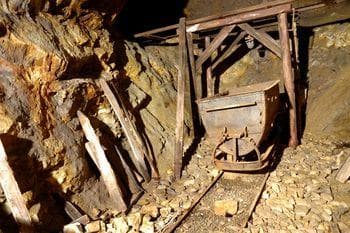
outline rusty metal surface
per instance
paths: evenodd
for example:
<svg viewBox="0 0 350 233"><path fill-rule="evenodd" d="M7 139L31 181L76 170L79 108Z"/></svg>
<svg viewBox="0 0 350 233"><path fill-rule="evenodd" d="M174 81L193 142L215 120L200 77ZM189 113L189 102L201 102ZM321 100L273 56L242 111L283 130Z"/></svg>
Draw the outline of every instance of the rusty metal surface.
<svg viewBox="0 0 350 233"><path fill-rule="evenodd" d="M265 140L272 126L275 117L280 107L278 81L268 81L270 82L261 83L239 88L232 89L228 96L216 96L202 99L197 101L201 117L208 136L208 140L215 145L213 158L218 167L235 168L230 170L257 170L265 167L267 163L261 159L259 148L260 144ZM241 158L247 155L254 151L257 157L255 161L244 162ZM219 150L227 155L221 158L217 157L220 153L216 154ZM234 164L240 159L241 164Z"/></svg>

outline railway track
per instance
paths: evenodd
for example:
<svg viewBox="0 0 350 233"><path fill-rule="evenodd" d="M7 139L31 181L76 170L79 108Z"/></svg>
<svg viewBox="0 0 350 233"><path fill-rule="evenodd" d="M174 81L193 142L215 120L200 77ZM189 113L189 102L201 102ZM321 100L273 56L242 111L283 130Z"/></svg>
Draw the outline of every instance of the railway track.
<svg viewBox="0 0 350 233"><path fill-rule="evenodd" d="M246 174L240 173L224 173L209 190L196 206L189 212L187 216L176 229L174 232L223 232L228 232L239 229L245 226L251 214L252 210L255 206L268 176L268 173L263 173ZM237 213L231 216L219 216L214 213L214 202L221 200L232 200L238 202L238 209Z"/></svg>

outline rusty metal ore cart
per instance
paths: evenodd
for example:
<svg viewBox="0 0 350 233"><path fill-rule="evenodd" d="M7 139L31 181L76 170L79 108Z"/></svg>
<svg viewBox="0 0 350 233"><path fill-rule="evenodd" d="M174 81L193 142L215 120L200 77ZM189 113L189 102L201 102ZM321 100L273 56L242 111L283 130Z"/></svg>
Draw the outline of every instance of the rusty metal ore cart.
<svg viewBox="0 0 350 233"><path fill-rule="evenodd" d="M214 96L198 100L199 111L210 142L216 145L213 151L213 159L216 166L220 169L234 171L252 171L262 169L268 165L270 152L262 154L259 147L267 137L280 107L278 81L270 81L248 86L232 89L228 95L224 96Z"/></svg>

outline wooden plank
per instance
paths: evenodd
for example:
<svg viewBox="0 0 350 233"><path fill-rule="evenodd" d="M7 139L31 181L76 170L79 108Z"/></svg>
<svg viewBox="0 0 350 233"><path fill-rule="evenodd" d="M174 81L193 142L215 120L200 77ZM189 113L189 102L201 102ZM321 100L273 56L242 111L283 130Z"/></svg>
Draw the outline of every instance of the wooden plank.
<svg viewBox="0 0 350 233"><path fill-rule="evenodd" d="M227 49L224 50L226 51L215 60L213 64L212 69L214 69L223 61L237 50L241 45L237 43L241 42L240 41L246 34L245 32L241 32L237 37Z"/></svg>
<svg viewBox="0 0 350 233"><path fill-rule="evenodd" d="M229 11L222 14L218 14L209 16L187 21L186 25L188 29L191 25L205 22L217 19L223 18L242 13L246 13L251 11L255 11L260 9L273 7L284 4L293 2L291 1L293 0L279 0L275 1L272 1L240 9ZM143 37L149 35L163 32L176 29L179 27L179 24L173 24L175 25L171 25L164 27L151 30L135 34L134 37L136 38Z"/></svg>
<svg viewBox="0 0 350 233"><path fill-rule="evenodd" d="M278 13L289 12L291 9L291 4L285 4L283 5L277 6L272 8L262 9L250 12L238 14L233 16L230 16L225 18L217 19L210 21L202 23L195 24L190 26L187 28L187 32L194 32L211 29L234 24L246 22L248 21L275 15L280 14Z"/></svg>
<svg viewBox="0 0 350 233"><path fill-rule="evenodd" d="M101 174L102 179L106 187L111 198L116 204L116 209L121 212L126 212L127 207L123 199L123 195L121 190L119 186L114 172L109 162L108 161L104 151L96 134L89 120L82 112L78 111L77 114L84 133L88 141L88 146L90 149L88 152L91 157L99 170Z"/></svg>
<svg viewBox="0 0 350 233"><path fill-rule="evenodd" d="M117 146L115 146L115 149L121 161L123 167L127 176L128 182L131 187L130 188L130 189L135 190L137 190L137 192L144 191L144 190L139 184L134 174L129 166L126 162Z"/></svg>
<svg viewBox="0 0 350 233"><path fill-rule="evenodd" d="M221 13L199 18L200 19L195 19L188 22L189 24L187 25L191 25L204 22L227 17L235 15L254 11L262 9L271 8L281 5L287 4L293 2L293 0L279 0L275 1L272 1L264 2L260 4L254 5L247 7L239 9L237 9Z"/></svg>
<svg viewBox="0 0 350 233"><path fill-rule="evenodd" d="M150 35L158 33L176 29L180 26L178 24L174 24L172 25L171 25L163 27L150 30L144 32L138 33L134 35L134 38L145 37L149 36Z"/></svg>
<svg viewBox="0 0 350 233"><path fill-rule="evenodd" d="M198 71L201 67L202 65L212 54L222 43L229 34L233 29L236 26L234 25L230 25L222 28L218 34L214 39L212 42L199 57L196 62L196 70Z"/></svg>
<svg viewBox="0 0 350 233"><path fill-rule="evenodd" d="M207 64L208 64L206 68L206 74L207 92L207 97L210 97L214 95L214 83L212 73L211 59L209 58L208 57ZM205 37L205 44L206 50L210 45L210 37Z"/></svg>
<svg viewBox="0 0 350 233"><path fill-rule="evenodd" d="M263 31L257 30L252 27L248 24L246 23L242 23L244 24L238 24L238 25L241 29L246 31L246 32L252 36L260 42L274 53L280 58L281 58L281 48L280 46L270 35Z"/></svg>
<svg viewBox="0 0 350 233"><path fill-rule="evenodd" d="M295 92L295 88L294 77L292 69L289 41L288 26L287 15L286 13L282 13L278 15L280 41L282 50L282 65L284 77L285 88L287 92L289 101L289 117L290 133L289 146L294 147L298 145L297 117L297 111Z"/></svg>
<svg viewBox="0 0 350 233"><path fill-rule="evenodd" d="M143 154L143 155L147 160L148 161L151 168L152 173L152 177L156 179L160 179L159 172L155 161L150 154L148 149L143 140L142 141L142 137L137 129L137 128L134 121L133 121L128 113L128 112L123 103L124 102L123 97L119 94L119 90L116 88L114 84L112 84L113 87L115 91L117 98L117 100L120 104L121 109L124 113L125 117L125 121L129 123L130 124L130 128L129 129L134 137L132 138L135 139L135 145L138 146L139 152L140 150Z"/></svg>
<svg viewBox="0 0 350 233"><path fill-rule="evenodd" d="M65 201L65 204L64 209L67 214L73 221L83 216L75 206L70 202L69 201Z"/></svg>
<svg viewBox="0 0 350 233"><path fill-rule="evenodd" d="M185 18L181 18L179 23L180 25L178 30L179 38L179 56L180 54L179 63L178 77L177 94L176 122L175 140L174 161L174 172L176 179L179 179L181 176L182 165L184 140L184 110L185 86L186 78L188 78L188 64L186 44L186 32L185 28L186 24Z"/></svg>
<svg viewBox="0 0 350 233"><path fill-rule="evenodd" d="M344 163L338 172L336 176L336 179L340 182L344 183L349 179L350 175L350 157L349 155L347 159Z"/></svg>
<svg viewBox="0 0 350 233"><path fill-rule="evenodd" d="M202 93L201 83L201 79L197 77L197 74L195 66L194 48L193 43L193 34L191 33L187 33L187 37L186 35L187 40L188 52L190 64L191 73L192 81L194 88L196 100L200 99L202 97L201 93Z"/></svg>
<svg viewBox="0 0 350 233"><path fill-rule="evenodd" d="M122 127L124 132L132 151L134 156L130 156L135 165L138 170L147 182L151 179L150 178L144 158L145 158L145 153L142 149L139 144L135 139L135 134L131 131L135 130L131 123L128 119L121 105L115 97L112 91L105 80L101 79L100 84L108 100Z"/></svg>
<svg viewBox="0 0 350 233"><path fill-rule="evenodd" d="M22 197L20 189L16 181L12 170L8 163L7 158L6 152L1 140L0 141L0 183L12 213L13 217L17 223L20 227L20 231L25 233L29 232L33 232L31 218L23 197Z"/></svg>
<svg viewBox="0 0 350 233"><path fill-rule="evenodd" d="M89 216L85 214L85 215L82 216L78 218L71 222L74 223L79 223L83 225L87 225L90 221L90 220Z"/></svg>

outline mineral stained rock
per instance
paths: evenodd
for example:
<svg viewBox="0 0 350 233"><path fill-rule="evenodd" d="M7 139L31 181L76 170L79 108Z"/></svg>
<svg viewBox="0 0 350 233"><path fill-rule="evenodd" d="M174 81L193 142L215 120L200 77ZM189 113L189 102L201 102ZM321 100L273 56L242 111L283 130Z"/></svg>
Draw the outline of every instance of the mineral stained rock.
<svg viewBox="0 0 350 233"><path fill-rule="evenodd" d="M93 3L79 0L65 1L23 1L9 0L0 3L0 128L3 140L22 192L32 191L33 195L28 201L29 208L34 204L53 207L40 209L38 224L46 231L55 231L69 220L63 217L63 209L54 207L62 198L70 200L85 212L93 216L92 210L97 207L103 210L110 206L109 200L99 176L88 157L84 148L84 138L76 116L77 109L89 116L102 137L109 136L109 143L115 144L130 152L120 127L101 91L95 83L95 79L104 78L114 83L124 98L128 109L132 114L138 128L148 145L148 150L156 158L160 171L164 173L172 166L169 157L173 151L173 145L176 105L176 76L177 70L174 65L176 61L177 53L176 47L163 49L151 47L144 49L134 43L114 39L109 31L105 29L115 18L124 4L124 0L105 1L97 6ZM187 103L185 119L186 135L190 136L191 116ZM102 6L109 10L100 11ZM186 146L191 142L188 136Z"/></svg>

